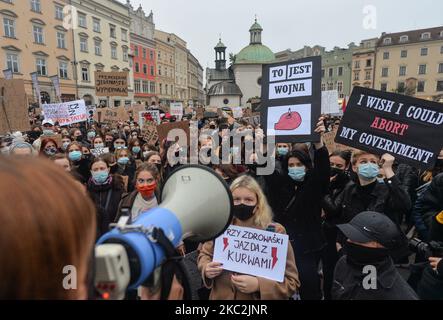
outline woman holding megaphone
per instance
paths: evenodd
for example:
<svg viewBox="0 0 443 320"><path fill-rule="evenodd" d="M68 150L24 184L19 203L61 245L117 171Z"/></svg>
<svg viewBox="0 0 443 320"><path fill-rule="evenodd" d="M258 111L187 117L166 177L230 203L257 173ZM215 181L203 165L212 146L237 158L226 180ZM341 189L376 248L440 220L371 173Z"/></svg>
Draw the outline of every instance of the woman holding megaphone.
<svg viewBox="0 0 443 320"><path fill-rule="evenodd" d="M285 274L283 282L279 282L259 277L248 275L238 275L223 269L223 264L213 261L214 243L212 240L202 245L198 259L198 267L202 274L204 285L211 290L210 297L211 300L267 300L288 299L294 295L300 285L293 251L290 244L288 244ZM272 222L272 213L267 201L257 182L251 176L242 176L233 181L230 188L233 196L234 204L234 217L232 224L237 226L253 228L265 230L272 230L278 233L286 233L284 227L279 224Z"/></svg>

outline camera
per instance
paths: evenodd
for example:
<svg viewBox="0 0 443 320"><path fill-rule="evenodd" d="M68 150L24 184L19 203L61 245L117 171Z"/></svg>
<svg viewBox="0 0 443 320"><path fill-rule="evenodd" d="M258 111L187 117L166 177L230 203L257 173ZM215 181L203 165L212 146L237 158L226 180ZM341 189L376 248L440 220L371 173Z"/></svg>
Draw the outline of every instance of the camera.
<svg viewBox="0 0 443 320"><path fill-rule="evenodd" d="M443 242L434 241L430 241L429 243L423 241L417 238L414 238L409 241L409 249L414 252L422 255L427 259L430 257L443 257Z"/></svg>

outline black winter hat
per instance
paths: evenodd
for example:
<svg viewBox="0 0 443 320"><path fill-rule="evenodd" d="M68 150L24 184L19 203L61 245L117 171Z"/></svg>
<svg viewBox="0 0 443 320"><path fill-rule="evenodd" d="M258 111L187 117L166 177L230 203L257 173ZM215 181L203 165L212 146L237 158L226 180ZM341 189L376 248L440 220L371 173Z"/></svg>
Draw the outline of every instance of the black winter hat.
<svg viewBox="0 0 443 320"><path fill-rule="evenodd" d="M288 154L287 159L296 157L308 170L311 169L312 169L312 162L310 157L309 154L301 150L295 149Z"/></svg>

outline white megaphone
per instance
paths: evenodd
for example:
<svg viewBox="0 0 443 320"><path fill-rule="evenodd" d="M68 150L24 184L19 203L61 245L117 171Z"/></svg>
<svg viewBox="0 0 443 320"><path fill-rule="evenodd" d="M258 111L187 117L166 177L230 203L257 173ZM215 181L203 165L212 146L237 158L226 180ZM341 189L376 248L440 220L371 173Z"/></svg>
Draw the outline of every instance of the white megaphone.
<svg viewBox="0 0 443 320"><path fill-rule="evenodd" d="M95 284L98 291L114 298L122 298L122 288L134 289L140 286L151 274L155 268L161 265L165 257L163 250L151 237L152 229L161 228L166 236L175 247L184 239L203 242L217 237L225 231L232 221L232 196L229 188L222 178L209 168L195 165L186 165L180 167L172 173L165 183L162 192L160 206L143 213L130 225L126 224L128 217L123 216L114 229L104 235L98 240L95 252L96 256L96 271Z"/></svg>

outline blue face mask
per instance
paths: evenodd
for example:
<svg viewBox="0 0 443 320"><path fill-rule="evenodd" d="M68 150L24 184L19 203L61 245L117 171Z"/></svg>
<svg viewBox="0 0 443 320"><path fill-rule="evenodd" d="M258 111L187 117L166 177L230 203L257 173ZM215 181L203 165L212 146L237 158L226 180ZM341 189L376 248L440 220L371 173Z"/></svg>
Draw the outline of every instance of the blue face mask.
<svg viewBox="0 0 443 320"><path fill-rule="evenodd" d="M105 170L106 171L103 171L91 172L92 178L95 183L99 185L100 185L104 184L107 180L109 176L109 172Z"/></svg>
<svg viewBox="0 0 443 320"><path fill-rule="evenodd" d="M74 151L70 152L68 156L69 158L69 160L74 161L79 161L82 157L82 152L80 151Z"/></svg>
<svg viewBox="0 0 443 320"><path fill-rule="evenodd" d="M120 145L114 144L114 149L117 150L125 148L125 146L124 145Z"/></svg>
<svg viewBox="0 0 443 320"><path fill-rule="evenodd" d="M139 146L134 146L132 149L133 153L137 154L138 153L142 150L141 149Z"/></svg>
<svg viewBox="0 0 443 320"><path fill-rule="evenodd" d="M299 182L304 180L306 174L305 167L306 166L301 166L303 167L294 167L288 168L288 174L294 181L298 181Z"/></svg>
<svg viewBox="0 0 443 320"><path fill-rule="evenodd" d="M127 157L123 157L118 159L118 163L122 165L125 165L129 162L129 158Z"/></svg>
<svg viewBox="0 0 443 320"><path fill-rule="evenodd" d="M88 132L88 134L87 135L90 140L94 138L95 138L96 134L95 132Z"/></svg>
<svg viewBox="0 0 443 320"><path fill-rule="evenodd" d="M379 167L377 164L371 163L366 163L364 164L360 164L358 167L358 175L362 178L366 180L371 180L375 178L376 178L379 173Z"/></svg>
<svg viewBox="0 0 443 320"><path fill-rule="evenodd" d="M101 149L104 148L104 144L102 143L97 143L97 145L96 143L94 147L97 149Z"/></svg>
<svg viewBox="0 0 443 320"><path fill-rule="evenodd" d="M289 151L288 148L278 148L277 150L278 154L283 156L287 155Z"/></svg>
<svg viewBox="0 0 443 320"><path fill-rule="evenodd" d="M48 136L49 135L53 135L54 134L53 130L43 130L43 135Z"/></svg>

